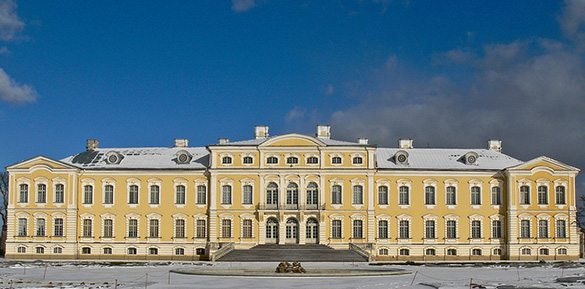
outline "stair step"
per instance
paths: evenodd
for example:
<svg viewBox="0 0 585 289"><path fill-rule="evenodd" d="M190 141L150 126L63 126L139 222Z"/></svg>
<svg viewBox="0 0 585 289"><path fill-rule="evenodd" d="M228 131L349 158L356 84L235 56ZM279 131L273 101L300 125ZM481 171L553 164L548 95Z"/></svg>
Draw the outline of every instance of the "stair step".
<svg viewBox="0 0 585 289"><path fill-rule="evenodd" d="M294 261L317 262L361 262L368 261L364 257L350 250L340 250L334 249L325 245L315 244L306 245L290 244L283 245L272 244L258 245L249 249L241 249L233 250L216 261L239 261L243 262L250 261Z"/></svg>

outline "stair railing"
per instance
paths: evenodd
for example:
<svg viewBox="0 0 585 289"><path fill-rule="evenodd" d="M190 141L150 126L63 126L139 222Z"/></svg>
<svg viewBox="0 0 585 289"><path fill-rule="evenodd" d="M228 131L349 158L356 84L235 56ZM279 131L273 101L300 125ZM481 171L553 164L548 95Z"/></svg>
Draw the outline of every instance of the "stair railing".
<svg viewBox="0 0 585 289"><path fill-rule="evenodd" d="M218 249L212 256L212 261L215 261L224 256L230 252L234 250L235 247L233 242L228 243L222 244L221 248Z"/></svg>
<svg viewBox="0 0 585 289"><path fill-rule="evenodd" d="M366 258L368 261L369 263L371 260L371 254L366 250L356 244L352 243L349 243L349 250L350 250Z"/></svg>

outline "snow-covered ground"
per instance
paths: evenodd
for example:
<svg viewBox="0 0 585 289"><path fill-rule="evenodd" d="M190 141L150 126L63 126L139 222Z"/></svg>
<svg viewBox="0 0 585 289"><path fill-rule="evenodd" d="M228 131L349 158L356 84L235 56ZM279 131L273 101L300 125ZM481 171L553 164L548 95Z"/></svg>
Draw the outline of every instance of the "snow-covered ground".
<svg viewBox="0 0 585 289"><path fill-rule="evenodd" d="M114 288L117 282L119 288L285 288L458 288L470 288L470 281L488 288L496 288L503 285L512 285L518 288L585 288L584 283L557 283L556 278L563 277L585 275L585 268L578 264L498 265L485 266L465 265L424 265L418 266L396 265L384 265L409 270L413 274L391 276L326 278L288 277L240 277L185 275L168 272L173 269L199 267L212 268L276 268L277 263L207 263L203 262L183 263L148 263L111 266L85 263L80 264L73 262L26 262L0 261L0 288L47 288L51 286L58 288ZM367 267L371 265L360 263L302 263L304 268L338 268Z"/></svg>

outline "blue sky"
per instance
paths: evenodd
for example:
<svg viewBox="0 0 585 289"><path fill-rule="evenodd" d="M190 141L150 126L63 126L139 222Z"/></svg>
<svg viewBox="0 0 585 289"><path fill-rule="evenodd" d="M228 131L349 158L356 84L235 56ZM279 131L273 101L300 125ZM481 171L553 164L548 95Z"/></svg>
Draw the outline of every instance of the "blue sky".
<svg viewBox="0 0 585 289"><path fill-rule="evenodd" d="M484 148L486 139L502 139L504 152L523 160L545 155L584 169L583 146L585 140L585 0L553 1L485 1L343 0L333 1L221 0L197 1L28 1L0 0L0 167L41 154L58 159L83 151L86 138L99 138L101 147L146 146L172 146L174 138L188 138L194 147L214 143L220 138L239 140L252 138L254 125L269 125L271 135L293 132L313 134L317 124L331 124L333 138L348 140L364 137L381 146L395 146L399 137L413 138L415 146Z"/></svg>

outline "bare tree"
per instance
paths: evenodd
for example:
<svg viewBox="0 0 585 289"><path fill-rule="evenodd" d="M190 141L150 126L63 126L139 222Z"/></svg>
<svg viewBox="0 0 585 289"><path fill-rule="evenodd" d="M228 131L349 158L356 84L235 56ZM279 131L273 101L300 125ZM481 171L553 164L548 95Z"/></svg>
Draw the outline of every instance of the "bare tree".
<svg viewBox="0 0 585 289"><path fill-rule="evenodd" d="M7 172L2 172L0 175L0 196L1 200L0 205L0 214L2 222L2 228L0 236L0 255L4 256L5 250L5 246L7 230L7 214L9 186L9 176Z"/></svg>
<svg viewBox="0 0 585 289"><path fill-rule="evenodd" d="M0 198L2 199L0 205L0 215L2 219L2 224L5 225L7 221L7 215L8 199L9 177L8 173L7 172L3 172L1 173L0 174Z"/></svg>
<svg viewBox="0 0 585 289"><path fill-rule="evenodd" d="M577 206L576 221L579 228L583 229L585 225L585 195L581 195L577 197Z"/></svg>

